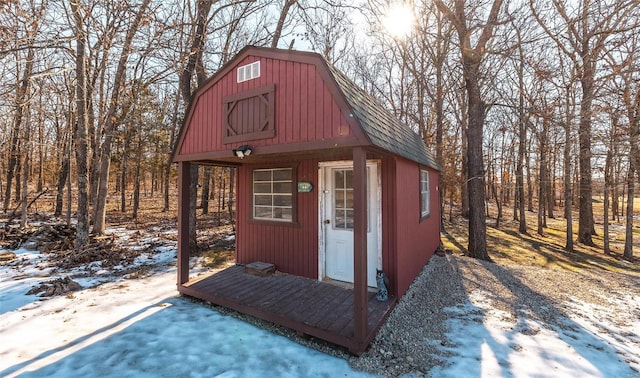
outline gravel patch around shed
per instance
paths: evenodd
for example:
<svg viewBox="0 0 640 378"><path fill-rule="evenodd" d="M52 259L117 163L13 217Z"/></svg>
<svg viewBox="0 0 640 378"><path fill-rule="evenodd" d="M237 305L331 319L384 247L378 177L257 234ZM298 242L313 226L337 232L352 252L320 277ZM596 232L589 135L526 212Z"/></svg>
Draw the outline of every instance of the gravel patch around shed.
<svg viewBox="0 0 640 378"><path fill-rule="evenodd" d="M356 369L387 377L407 376L428 376L431 369L444 363L447 355L444 347L451 346L451 341L446 338L446 322L451 316L451 307L462 307L467 303L477 301L478 297L490 302L490 307L477 307L478 314L472 318L482 323L485 312L494 308L509 314L505 320L515 326L523 316L547 325L563 328L575 326L575 323L565 321L576 311L572 304L577 301L589 303L599 306L612 306L612 298L616 297L617 306L627 298L637 296L640 288L640 277L597 269L577 271L555 270L531 266L505 266L452 254L442 257L434 255L399 302L366 352L359 357L349 356L349 363ZM620 314L620 318L640 319L640 310L635 303L629 303L628 308L611 308L611 312ZM521 333L536 331L522 328Z"/></svg>

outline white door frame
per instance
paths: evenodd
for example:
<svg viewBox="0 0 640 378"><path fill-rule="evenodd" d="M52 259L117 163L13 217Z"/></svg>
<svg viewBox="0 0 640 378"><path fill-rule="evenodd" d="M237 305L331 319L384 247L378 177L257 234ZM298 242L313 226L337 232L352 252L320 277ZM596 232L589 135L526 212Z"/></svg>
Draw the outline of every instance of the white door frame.
<svg viewBox="0 0 640 378"><path fill-rule="evenodd" d="M349 160L337 161L320 162L318 165L318 202L319 206L318 217L318 238L319 242L318 265L318 280L321 281L325 278L326 250L326 228L324 223L326 210L325 195L327 192L325 174L327 168L353 168L353 161ZM377 261L376 268L382 270L382 222L381 199L381 166L379 160L367 160L366 167L376 167L376 174L375 180L376 184L375 193L375 201L373 201L373 209L368 207L367 212L369 219L372 211L375 213L375 226L377 242ZM367 186L367 193L372 189Z"/></svg>

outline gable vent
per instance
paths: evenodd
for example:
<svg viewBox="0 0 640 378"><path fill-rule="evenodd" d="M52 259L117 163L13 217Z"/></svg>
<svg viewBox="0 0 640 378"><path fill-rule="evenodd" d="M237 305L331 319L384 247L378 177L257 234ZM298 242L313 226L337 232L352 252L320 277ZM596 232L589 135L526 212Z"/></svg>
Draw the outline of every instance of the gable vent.
<svg viewBox="0 0 640 378"><path fill-rule="evenodd" d="M260 60L237 68L237 82L239 83L260 77Z"/></svg>

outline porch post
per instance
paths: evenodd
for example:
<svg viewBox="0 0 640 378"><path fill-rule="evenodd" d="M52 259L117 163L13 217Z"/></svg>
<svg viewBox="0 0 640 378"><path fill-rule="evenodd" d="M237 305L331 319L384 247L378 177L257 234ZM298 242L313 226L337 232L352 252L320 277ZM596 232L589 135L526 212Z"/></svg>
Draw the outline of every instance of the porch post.
<svg viewBox="0 0 640 378"><path fill-rule="evenodd" d="M178 217L177 221L178 235L178 248L177 261L178 275L177 282L178 286L189 281L189 205L190 201L191 169L191 164L188 162L178 162Z"/></svg>
<svg viewBox="0 0 640 378"><path fill-rule="evenodd" d="M361 147L356 147L353 151L353 177L354 199L354 292L354 338L359 344L366 339L368 324L367 271L367 185L366 158L366 151Z"/></svg>

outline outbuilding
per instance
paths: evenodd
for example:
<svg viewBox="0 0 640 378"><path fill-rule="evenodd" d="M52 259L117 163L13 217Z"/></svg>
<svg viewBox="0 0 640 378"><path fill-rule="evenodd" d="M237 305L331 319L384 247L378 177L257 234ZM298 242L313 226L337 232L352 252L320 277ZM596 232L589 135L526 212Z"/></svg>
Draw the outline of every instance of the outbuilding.
<svg viewBox="0 0 640 378"><path fill-rule="evenodd" d="M172 157L179 167L178 255L178 290L182 293L267 320L308 335L341 345L357 355L365 350L397 301L405 292L438 247L440 240L440 212L438 197L439 166L418 134L400 122L374 99L316 53L247 46L194 93ZM204 278L189 279L189 232L190 168L193 163L237 167L236 266ZM377 275L387 277L388 300L376 299ZM277 273L263 276L247 272L247 265L259 268L275 266Z"/></svg>

